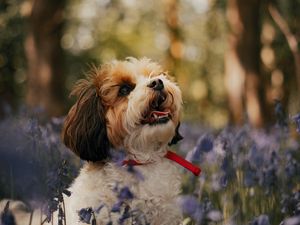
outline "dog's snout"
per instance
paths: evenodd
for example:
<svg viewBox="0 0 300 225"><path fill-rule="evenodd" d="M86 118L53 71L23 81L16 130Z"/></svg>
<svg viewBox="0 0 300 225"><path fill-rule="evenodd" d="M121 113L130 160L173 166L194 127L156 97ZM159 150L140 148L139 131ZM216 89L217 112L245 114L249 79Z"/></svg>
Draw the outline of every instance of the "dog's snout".
<svg viewBox="0 0 300 225"><path fill-rule="evenodd" d="M160 91L164 89L164 84L162 80L160 79L155 79L153 80L147 85L148 87L153 89L157 91Z"/></svg>

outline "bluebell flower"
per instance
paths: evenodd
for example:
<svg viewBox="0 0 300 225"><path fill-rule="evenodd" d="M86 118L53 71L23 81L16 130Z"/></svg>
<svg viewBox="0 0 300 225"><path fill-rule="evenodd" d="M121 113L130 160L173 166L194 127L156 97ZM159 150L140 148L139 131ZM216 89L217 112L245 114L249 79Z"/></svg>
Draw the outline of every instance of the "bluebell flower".
<svg viewBox="0 0 300 225"><path fill-rule="evenodd" d="M221 183L219 183L222 188L226 188L228 184L228 180L229 182L228 177L227 175L223 175L223 177L222 175L219 182Z"/></svg>
<svg viewBox="0 0 300 225"><path fill-rule="evenodd" d="M94 210L96 214L97 212L97 214L100 213L100 211L106 206L103 204L102 203L99 207Z"/></svg>
<svg viewBox="0 0 300 225"><path fill-rule="evenodd" d="M300 174L300 161L297 155L298 154L297 151L288 150L285 156L286 160L286 162L284 170L286 177L288 181L287 185L291 188L295 185L300 182L300 177L297 175Z"/></svg>
<svg viewBox="0 0 300 225"><path fill-rule="evenodd" d="M223 160L220 167L222 171L223 170L225 172L229 172L230 169L231 171L232 165L229 155L228 157L227 155Z"/></svg>
<svg viewBox="0 0 300 225"><path fill-rule="evenodd" d="M212 210L208 212L206 218L210 220L211 221L218 222L222 220L223 218L223 217L222 213L218 210Z"/></svg>
<svg viewBox="0 0 300 225"><path fill-rule="evenodd" d="M296 125L296 129L299 134L300 132L300 113L296 114L298 115L293 116L292 120L293 120Z"/></svg>
<svg viewBox="0 0 300 225"><path fill-rule="evenodd" d="M212 150L214 145L213 142L212 138L208 136L204 136L204 137L200 139L198 144L197 147L200 150L198 151L208 152Z"/></svg>
<svg viewBox="0 0 300 225"><path fill-rule="evenodd" d="M247 161L246 161L243 169L244 173L244 185L247 187L252 187L256 185L258 181L258 178L255 170L251 168L250 163Z"/></svg>
<svg viewBox="0 0 300 225"><path fill-rule="evenodd" d="M282 225L299 225L300 223L300 215L296 216L294 216L284 219L285 220L281 223L279 224Z"/></svg>
<svg viewBox="0 0 300 225"><path fill-rule="evenodd" d="M253 220L250 224L253 225L270 225L269 219L268 215L261 215L259 216Z"/></svg>
<svg viewBox="0 0 300 225"><path fill-rule="evenodd" d="M126 186L122 188L121 189L119 192L118 197L120 200L128 200L133 199L134 195L133 194L130 190L129 187Z"/></svg>
<svg viewBox="0 0 300 225"><path fill-rule="evenodd" d="M120 212L121 210L122 204L123 206L123 201L119 201L121 200L118 201L114 204L113 205L111 209L111 212Z"/></svg>
<svg viewBox="0 0 300 225"><path fill-rule="evenodd" d="M248 160L249 162L253 169L254 168L261 168L263 166L264 160L262 153L262 151L258 149L256 145L252 145L248 154Z"/></svg>
<svg viewBox="0 0 300 225"><path fill-rule="evenodd" d="M272 167L274 166L270 166L264 170L262 174L262 178L261 183L263 187L264 188L268 191L269 191L275 187L276 187L277 181L278 181L276 172L276 168Z"/></svg>
<svg viewBox="0 0 300 225"><path fill-rule="evenodd" d="M90 222L92 215L93 211L92 208L88 207L90 208L83 208L78 211L78 214L80 222L81 222L85 223L90 224Z"/></svg>
<svg viewBox="0 0 300 225"><path fill-rule="evenodd" d="M275 115L277 119L277 123L280 127L285 128L286 128L288 124L287 121L286 115L284 111L284 109L281 102L279 100L275 100L275 105L274 107L275 111Z"/></svg>
<svg viewBox="0 0 300 225"><path fill-rule="evenodd" d="M205 206L204 204L200 204L197 198L193 196L189 195L187 196L182 196L179 200L179 204L184 214L186 214L190 216L191 218L199 223L204 219L205 215Z"/></svg>
<svg viewBox="0 0 300 225"><path fill-rule="evenodd" d="M223 160L221 166L221 168L223 175L220 180L221 184L221 186L226 187L229 181L233 180L234 179L236 174L235 172L235 168L233 168L233 163L231 157L233 157L229 154L227 154L227 155Z"/></svg>
<svg viewBox="0 0 300 225"><path fill-rule="evenodd" d="M37 118L30 118L27 122L24 128L25 128L25 131L33 137L40 137L41 135L41 131Z"/></svg>
<svg viewBox="0 0 300 225"><path fill-rule="evenodd" d="M283 195L281 202L281 212L289 216L300 215L300 190L298 191L293 193L289 195Z"/></svg>
<svg viewBox="0 0 300 225"><path fill-rule="evenodd" d="M185 196L181 196L179 200L179 203L184 214L191 215L193 215L194 214L196 209L199 205L199 202L197 198L193 196L189 195Z"/></svg>
<svg viewBox="0 0 300 225"><path fill-rule="evenodd" d="M125 151L126 153L126 151L121 149L121 150L112 149L111 152L111 158L112 160L118 167L122 167L123 165L123 163L126 157ZM127 165L126 168L127 172L131 173L133 175L139 180L144 180L144 177L141 172L135 169L135 166L131 165Z"/></svg>
<svg viewBox="0 0 300 225"><path fill-rule="evenodd" d="M206 135L199 139L197 144L192 151L189 151L186 157L186 161L187 160L191 162L201 162L203 161L203 157L204 153L206 153L210 152L213 148L214 144L213 143L213 139L210 137Z"/></svg>
<svg viewBox="0 0 300 225"><path fill-rule="evenodd" d="M145 180L144 179L144 178L143 174L139 171L135 169L135 166L131 165L127 165L127 172L128 172L134 175L135 177L136 178L141 181Z"/></svg>
<svg viewBox="0 0 300 225"><path fill-rule="evenodd" d="M297 161L295 160L290 160L292 161L288 161L285 167L285 173L287 176L287 178L289 178L293 179L294 176L298 174L299 174L299 170Z"/></svg>
<svg viewBox="0 0 300 225"><path fill-rule="evenodd" d="M116 165L121 167L123 164L123 162L126 156L125 152L127 151L120 149L111 149L110 154L111 154L111 158L112 162L114 162Z"/></svg>

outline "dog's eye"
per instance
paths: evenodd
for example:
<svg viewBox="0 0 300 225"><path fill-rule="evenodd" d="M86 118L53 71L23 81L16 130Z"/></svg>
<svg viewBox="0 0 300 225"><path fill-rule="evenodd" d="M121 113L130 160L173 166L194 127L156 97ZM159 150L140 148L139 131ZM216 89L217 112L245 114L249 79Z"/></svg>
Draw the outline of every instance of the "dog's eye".
<svg viewBox="0 0 300 225"><path fill-rule="evenodd" d="M125 96L129 95L129 94L134 88L135 87L129 84L122 84L119 89L118 96Z"/></svg>

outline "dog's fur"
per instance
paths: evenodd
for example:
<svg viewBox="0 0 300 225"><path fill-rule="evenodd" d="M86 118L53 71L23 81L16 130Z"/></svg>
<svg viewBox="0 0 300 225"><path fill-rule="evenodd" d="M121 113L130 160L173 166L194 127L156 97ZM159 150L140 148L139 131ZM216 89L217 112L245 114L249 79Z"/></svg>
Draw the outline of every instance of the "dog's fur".
<svg viewBox="0 0 300 225"><path fill-rule="evenodd" d="M141 59L130 58L125 61L114 61L99 68L93 68L86 79L80 80L71 93L79 98L69 112L64 124L63 135L63 142L82 159L88 161L81 170L79 175L75 180L70 189L72 195L67 201L67 215L68 224L80 224L77 212L82 208L89 207L95 209L104 203L110 209L117 201L116 194L113 190L117 183L120 187L128 186L134 195L134 199L128 202L130 209L138 209L150 224L157 225L163 225L180 224L182 217L181 213L176 204L176 197L180 191L180 176L173 162L163 157L168 149L168 145L176 142L182 100L180 90L169 75L157 64L145 58ZM137 179L134 175L127 172L125 168L117 165L110 160L111 148L120 149L126 152L127 158L135 160L145 165L133 167L143 176L142 180ZM169 120L165 122L156 124L150 124L144 121L151 111L154 104L159 105L161 111L169 111ZM108 210L103 209L96 216L97 224L106 224L109 220ZM163 82L163 90L157 90L150 85L159 80ZM117 225L119 215L112 215L112 219ZM128 87L124 90L120 90L124 85ZM163 93L164 99L158 100ZM132 222L129 218L128 225Z"/></svg>
<svg viewBox="0 0 300 225"><path fill-rule="evenodd" d="M114 61L99 68L93 68L85 79L78 81L71 94L77 96L77 101L68 113L64 124L62 137L65 145L86 162L70 188L71 196L65 198L67 225L85 224L79 221L78 211L83 208L90 207L94 210L105 204L100 212L95 214L97 225L106 225L111 219L114 224L119 224L120 213L108 213L112 207L118 200L115 188L129 187L135 198L125 201L121 212L127 204L132 211L137 210L144 222L153 225L177 225L181 223L182 217L181 211L176 204L176 197L180 192L181 178L175 163L164 157L170 144L175 144L181 137L178 132L180 112L182 103L181 91L170 76L157 64L146 58L140 59L130 58L125 61ZM135 173L129 173L126 166L121 166L112 161L112 150L125 152L127 159L132 159L144 165L134 166ZM30 215L25 212L14 211L17 215L18 224L28 224ZM162 121L153 119L153 112L159 112L168 117ZM141 224L133 217L126 220L123 224ZM34 217L33 224L39 224L38 219ZM163 83L163 86L154 86L159 83ZM143 177L138 179L136 174ZM54 223L58 222L56 217Z"/></svg>

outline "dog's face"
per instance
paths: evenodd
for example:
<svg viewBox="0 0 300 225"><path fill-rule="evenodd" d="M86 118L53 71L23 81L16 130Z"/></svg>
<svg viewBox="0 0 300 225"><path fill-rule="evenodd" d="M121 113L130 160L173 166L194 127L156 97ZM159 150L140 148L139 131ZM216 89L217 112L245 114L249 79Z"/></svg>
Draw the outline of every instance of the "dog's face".
<svg viewBox="0 0 300 225"><path fill-rule="evenodd" d="M78 100L71 109L65 121L63 133L63 139L66 145L83 159L91 161L98 161L106 159L109 155L109 147L125 149L128 153L138 157L147 159L153 154L169 144L174 144L181 138L178 131L180 111L182 102L181 93L178 87L162 69L160 66L147 59L130 59L126 61L117 61L104 65L100 69L94 68L91 72L87 79L79 81L71 94L78 95Z"/></svg>

